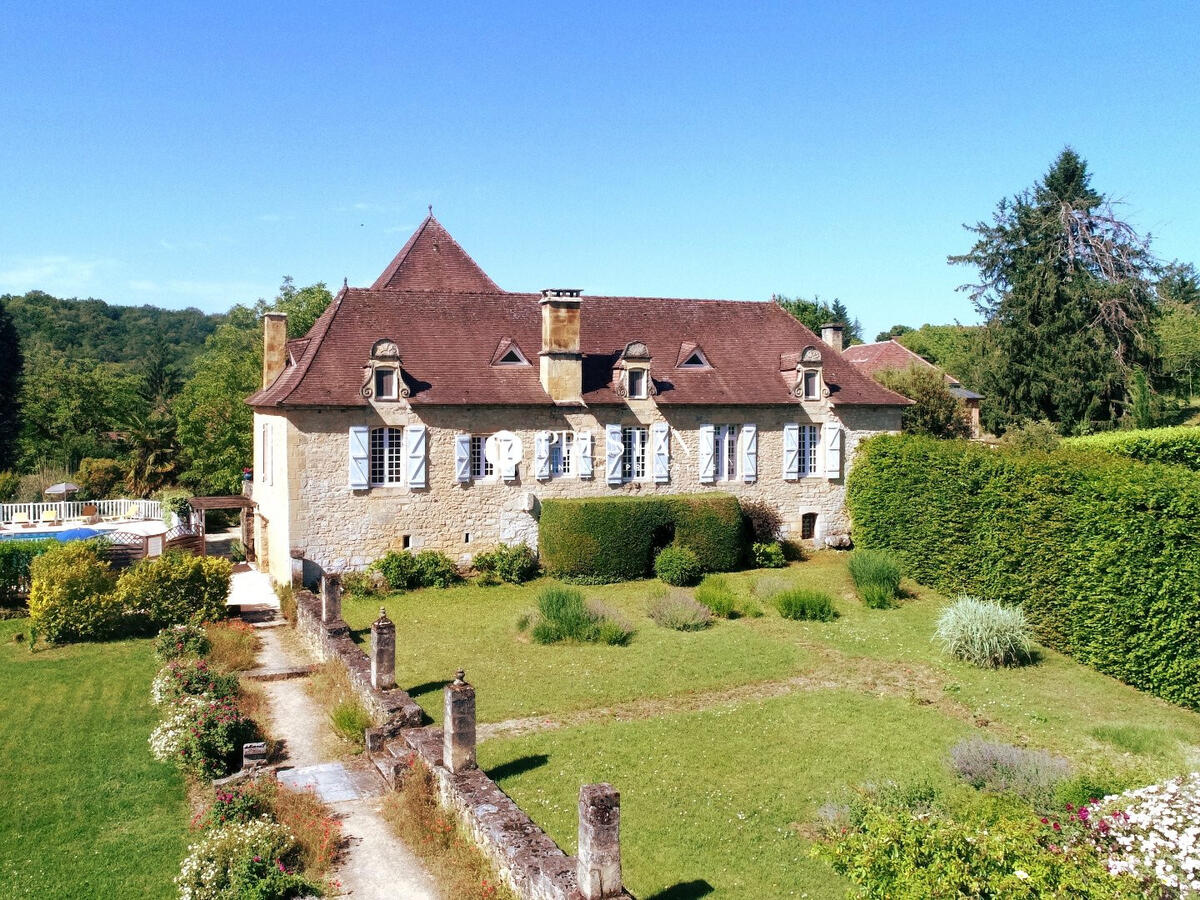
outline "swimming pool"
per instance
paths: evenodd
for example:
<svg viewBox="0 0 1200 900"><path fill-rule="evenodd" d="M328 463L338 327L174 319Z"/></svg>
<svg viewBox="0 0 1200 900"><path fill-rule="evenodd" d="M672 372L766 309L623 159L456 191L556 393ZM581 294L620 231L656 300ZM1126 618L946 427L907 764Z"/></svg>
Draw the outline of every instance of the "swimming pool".
<svg viewBox="0 0 1200 900"><path fill-rule="evenodd" d="M32 530L16 532L11 532L0 534L0 541L23 540L40 540L52 538L64 543L74 540L83 540L106 534L104 530L87 527L78 527L64 530L46 531L40 531Z"/></svg>

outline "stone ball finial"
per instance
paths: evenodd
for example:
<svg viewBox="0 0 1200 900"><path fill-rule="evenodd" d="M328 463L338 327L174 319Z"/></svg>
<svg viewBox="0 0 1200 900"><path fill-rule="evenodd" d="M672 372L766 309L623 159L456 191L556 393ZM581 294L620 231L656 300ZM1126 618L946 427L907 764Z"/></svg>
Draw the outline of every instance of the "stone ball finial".
<svg viewBox="0 0 1200 900"><path fill-rule="evenodd" d="M386 618L386 611L385 607L381 606L379 616L380 614L380 618Z"/></svg>
<svg viewBox="0 0 1200 900"><path fill-rule="evenodd" d="M455 674L454 685L465 685L465 671L461 669L458 669Z"/></svg>

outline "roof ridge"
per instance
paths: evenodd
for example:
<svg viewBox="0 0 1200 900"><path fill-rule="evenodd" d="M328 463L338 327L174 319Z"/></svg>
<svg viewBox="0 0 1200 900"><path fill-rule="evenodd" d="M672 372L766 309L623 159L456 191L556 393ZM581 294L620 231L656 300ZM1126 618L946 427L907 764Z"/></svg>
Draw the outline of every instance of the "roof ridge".
<svg viewBox="0 0 1200 900"><path fill-rule="evenodd" d="M496 292L503 293L501 289L430 211L426 217L371 286L372 290L392 289L389 284L411 258L419 274L407 273L407 277L420 278L420 257L413 257L414 252L431 225L436 226L451 246L451 257L455 251L466 264L466 277L468 281L475 280L494 288ZM442 259L434 268L441 267L438 273L443 279L448 278L453 284L453 278L464 278L464 272L455 270L456 262ZM439 286L423 288L427 291L440 291L446 288ZM401 290L422 290L418 288L401 288Z"/></svg>

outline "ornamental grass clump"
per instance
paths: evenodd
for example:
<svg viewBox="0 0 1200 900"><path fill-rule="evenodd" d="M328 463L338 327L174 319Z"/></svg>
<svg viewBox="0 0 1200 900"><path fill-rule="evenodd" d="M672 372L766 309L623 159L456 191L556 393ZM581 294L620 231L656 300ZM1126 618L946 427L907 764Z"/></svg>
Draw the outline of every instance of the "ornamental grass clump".
<svg viewBox="0 0 1200 900"><path fill-rule="evenodd" d="M838 616L831 597L827 592L811 589L796 588L776 594L771 600L783 618L794 620L830 621Z"/></svg>
<svg viewBox="0 0 1200 900"><path fill-rule="evenodd" d="M1032 802L1044 801L1051 797L1056 786L1070 774L1071 768L1067 760L1043 751L1024 749L1010 744L988 741L978 737L958 742L950 751L951 764L956 773L975 788L1016 795Z"/></svg>
<svg viewBox="0 0 1200 900"><path fill-rule="evenodd" d="M627 643L632 635L632 629L611 612L597 605L587 603L579 590L558 586L544 588L539 594L537 611L524 619L522 624L529 629L534 642L543 644L570 641L616 645Z"/></svg>
<svg viewBox="0 0 1200 900"><path fill-rule="evenodd" d="M895 606L900 593L901 569L897 560L890 554L882 551L862 549L856 549L851 553L848 563L849 571L861 598L866 606L875 609L883 609Z"/></svg>
<svg viewBox="0 0 1200 900"><path fill-rule="evenodd" d="M734 616L737 610L737 598L728 579L720 575L709 575L703 579L695 591L695 599L709 609L713 615L722 618L730 618Z"/></svg>
<svg viewBox="0 0 1200 900"><path fill-rule="evenodd" d="M683 592L677 591L655 599L649 609L649 616L657 625L679 631L698 631L710 627L713 617L708 607L696 601Z"/></svg>
<svg viewBox="0 0 1200 900"><path fill-rule="evenodd" d="M1033 643L1025 616L1021 608L963 595L949 605L938 618L935 637L945 650L955 657L983 668L994 668L1024 664L1032 660Z"/></svg>

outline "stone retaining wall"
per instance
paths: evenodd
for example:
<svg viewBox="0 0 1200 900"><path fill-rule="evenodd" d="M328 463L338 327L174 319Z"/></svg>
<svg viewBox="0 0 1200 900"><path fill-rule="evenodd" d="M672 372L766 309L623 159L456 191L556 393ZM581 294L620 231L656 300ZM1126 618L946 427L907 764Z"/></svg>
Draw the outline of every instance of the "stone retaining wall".
<svg viewBox="0 0 1200 900"><path fill-rule="evenodd" d="M456 774L443 767L444 734L441 728L429 727L405 731L403 740L436 777L442 805L456 814L475 842L496 867L499 875L521 900L578 900L582 896L577 881L578 858L567 855L482 770L472 769ZM632 894L623 891L609 896L633 900Z"/></svg>
<svg viewBox="0 0 1200 900"><path fill-rule="evenodd" d="M398 735L403 729L421 726L425 720L422 709L402 689L378 690L372 686L370 660L351 637L349 626L339 617L328 623L322 622L322 603L320 598L306 590L296 590L296 628L299 635L324 662L335 658L345 666L352 689L373 718L376 728L372 729L380 740Z"/></svg>

